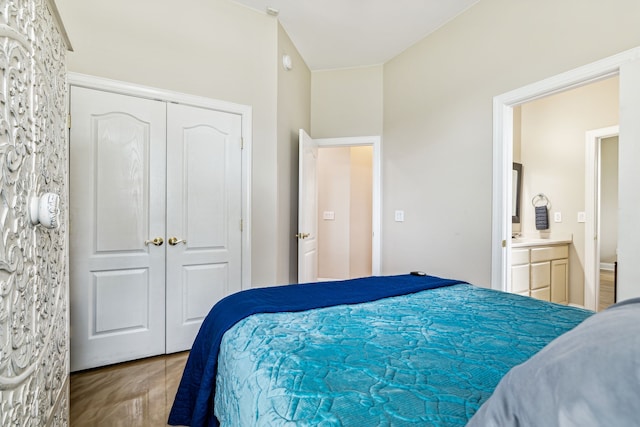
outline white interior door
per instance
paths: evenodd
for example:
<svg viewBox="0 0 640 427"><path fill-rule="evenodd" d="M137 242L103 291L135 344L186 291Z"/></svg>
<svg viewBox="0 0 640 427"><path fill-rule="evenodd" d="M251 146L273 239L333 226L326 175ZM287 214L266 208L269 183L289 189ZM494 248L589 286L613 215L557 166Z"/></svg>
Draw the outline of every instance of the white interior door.
<svg viewBox="0 0 640 427"><path fill-rule="evenodd" d="M163 353L165 329L165 246L162 242L165 235L165 130L165 103L77 87L71 87L71 113L73 120L70 137L70 269L71 367L72 371Z"/></svg>
<svg viewBox="0 0 640 427"><path fill-rule="evenodd" d="M317 180L317 167L318 145L304 130L300 128L299 133L299 201L298 224L298 283L317 282L318 261L317 242L317 223L318 203Z"/></svg>
<svg viewBox="0 0 640 427"><path fill-rule="evenodd" d="M75 371L155 355L189 349L205 315L218 300L242 287L242 118L238 114L163 102L73 86L71 90L70 189L71 369Z"/></svg>
<svg viewBox="0 0 640 427"><path fill-rule="evenodd" d="M241 290L241 241L242 237L241 174L241 117L235 114L176 104L168 104L167 191L167 274L166 349L167 353L189 349L205 316L216 302L231 293Z"/></svg>

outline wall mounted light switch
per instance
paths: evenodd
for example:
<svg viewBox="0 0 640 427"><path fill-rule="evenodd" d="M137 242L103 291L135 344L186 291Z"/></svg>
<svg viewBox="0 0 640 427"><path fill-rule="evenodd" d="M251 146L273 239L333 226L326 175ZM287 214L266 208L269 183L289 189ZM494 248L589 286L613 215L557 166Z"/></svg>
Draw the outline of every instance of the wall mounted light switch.
<svg viewBox="0 0 640 427"><path fill-rule="evenodd" d="M578 212L577 217L577 219L578 223L582 223L586 222L586 216L585 212Z"/></svg>
<svg viewBox="0 0 640 427"><path fill-rule="evenodd" d="M555 212L554 215L554 220L557 224L558 223L562 222L562 216L561 212Z"/></svg>
<svg viewBox="0 0 640 427"><path fill-rule="evenodd" d="M398 222L403 222L404 220L404 211L400 210L396 210L395 213L395 221Z"/></svg>
<svg viewBox="0 0 640 427"><path fill-rule="evenodd" d="M323 214L323 219L326 220L335 220L335 212L333 211L324 211Z"/></svg>

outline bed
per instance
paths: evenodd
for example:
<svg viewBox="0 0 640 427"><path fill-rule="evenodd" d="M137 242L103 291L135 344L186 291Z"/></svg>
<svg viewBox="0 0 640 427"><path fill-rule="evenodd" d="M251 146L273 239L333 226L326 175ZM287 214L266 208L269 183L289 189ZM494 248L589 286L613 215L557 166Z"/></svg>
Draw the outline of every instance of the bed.
<svg viewBox="0 0 640 427"><path fill-rule="evenodd" d="M490 397L506 373L529 359L557 337L571 330L593 314L592 312L474 286L464 282L430 276L401 275L247 290L227 297L214 307L205 320L191 350L169 419L171 425L222 426L464 426Z"/></svg>

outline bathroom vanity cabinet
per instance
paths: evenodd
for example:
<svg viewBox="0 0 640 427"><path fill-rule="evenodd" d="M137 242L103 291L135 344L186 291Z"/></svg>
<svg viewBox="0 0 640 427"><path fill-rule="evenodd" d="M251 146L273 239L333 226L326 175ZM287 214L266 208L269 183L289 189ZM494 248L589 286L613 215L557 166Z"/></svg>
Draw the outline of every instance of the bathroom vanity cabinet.
<svg viewBox="0 0 640 427"><path fill-rule="evenodd" d="M554 241L539 241L543 239L530 240L522 239L522 241L512 244L511 255L511 270L512 278L511 289L513 293L562 304L568 304L568 271L569 244L566 240Z"/></svg>

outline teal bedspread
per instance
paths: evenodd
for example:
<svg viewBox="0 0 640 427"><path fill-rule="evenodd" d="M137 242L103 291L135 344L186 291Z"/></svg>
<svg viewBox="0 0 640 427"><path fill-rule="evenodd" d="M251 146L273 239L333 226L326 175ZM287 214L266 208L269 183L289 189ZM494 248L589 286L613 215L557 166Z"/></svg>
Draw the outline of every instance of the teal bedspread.
<svg viewBox="0 0 640 427"><path fill-rule="evenodd" d="M525 361L558 336L573 328L593 313L582 309L556 305L528 298L461 284L359 304L343 305L298 312L254 314L240 321L225 333L220 346L215 401L215 415L223 426L463 426L489 397L500 380L510 368Z"/></svg>

